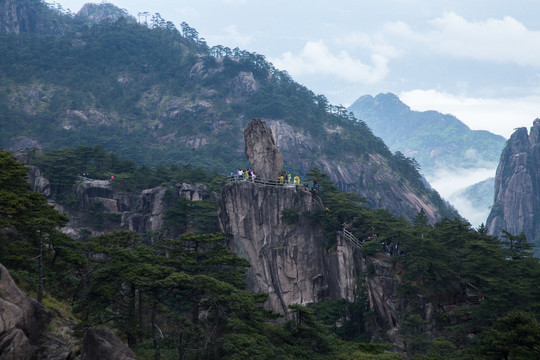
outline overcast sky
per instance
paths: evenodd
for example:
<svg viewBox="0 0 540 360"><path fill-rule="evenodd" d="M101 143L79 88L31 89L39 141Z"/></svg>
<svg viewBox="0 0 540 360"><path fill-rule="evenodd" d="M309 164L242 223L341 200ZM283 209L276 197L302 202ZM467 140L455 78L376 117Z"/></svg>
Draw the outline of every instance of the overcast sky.
<svg viewBox="0 0 540 360"><path fill-rule="evenodd" d="M540 2L532 0L451 0L357 0L271 0L196 0L192 1L170 0L117 0L110 2L136 16L140 12L160 13L165 20L172 21L179 30L183 20L197 30L210 46L222 45L262 54L279 69L285 70L297 81L316 93L325 95L332 104L350 106L359 96L391 91L414 110L433 110L453 114L473 129L483 129L508 137L516 127L531 127L534 119L540 116ZM75 13L88 1L59 0L61 6Z"/></svg>

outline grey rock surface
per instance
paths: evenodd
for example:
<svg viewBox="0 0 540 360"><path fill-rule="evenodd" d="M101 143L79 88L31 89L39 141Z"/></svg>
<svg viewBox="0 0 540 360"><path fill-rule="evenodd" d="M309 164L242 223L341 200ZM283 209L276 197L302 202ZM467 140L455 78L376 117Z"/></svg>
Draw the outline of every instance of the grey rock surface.
<svg viewBox="0 0 540 360"><path fill-rule="evenodd" d="M278 149L272 132L264 121L260 119L254 119L244 128L245 149L246 155L257 177L264 179L276 179L280 176L285 174L283 163L283 157Z"/></svg>
<svg viewBox="0 0 540 360"><path fill-rule="evenodd" d="M518 128L511 136L501 156L495 179L495 187L494 204L486 222L486 226L490 234L499 235L505 230L514 235L525 234L529 242L533 242L538 254L540 247L540 224L537 220L537 215L540 211L540 119L535 119L528 135L526 128Z"/></svg>
<svg viewBox="0 0 540 360"><path fill-rule="evenodd" d="M255 293L269 293L268 308L281 313L287 313L289 304L297 303L305 304L326 299L345 298L353 301L356 288L356 276L352 250L348 244L340 242L337 252L329 255L325 253L325 238L322 229L301 213L325 209L320 198L309 191L303 186L263 187L249 181L230 183L223 188L218 207L218 211L221 227L224 233L233 237L230 247L236 253L250 262L251 267L248 271L248 288ZM286 209L299 214L299 220L294 224L287 224L282 218L282 212Z"/></svg>
<svg viewBox="0 0 540 360"><path fill-rule="evenodd" d="M36 301L27 297L25 293L17 286L6 268L0 263L0 359L11 359L18 360L33 359L36 353L41 335L47 324L48 324L52 316Z"/></svg>
<svg viewBox="0 0 540 360"><path fill-rule="evenodd" d="M133 352L123 343L121 339L110 330L102 328L90 328L86 331L81 352L80 360L135 360L136 358Z"/></svg>
<svg viewBox="0 0 540 360"><path fill-rule="evenodd" d="M391 166L385 158L377 154L351 154L338 161L321 155L318 143L307 133L300 133L284 121L267 120L266 124L274 135L276 144L287 163L296 164L302 173L308 173L312 167L317 167L323 172L329 175L339 189L343 191L354 192L365 198L368 204L373 208L384 208L395 214L400 214L413 217L422 208L432 224L441 219L441 207L435 203L429 196L420 193L394 172L388 171ZM333 129L326 129L328 133L341 134L344 129L337 127ZM258 156L264 158L263 154Z"/></svg>

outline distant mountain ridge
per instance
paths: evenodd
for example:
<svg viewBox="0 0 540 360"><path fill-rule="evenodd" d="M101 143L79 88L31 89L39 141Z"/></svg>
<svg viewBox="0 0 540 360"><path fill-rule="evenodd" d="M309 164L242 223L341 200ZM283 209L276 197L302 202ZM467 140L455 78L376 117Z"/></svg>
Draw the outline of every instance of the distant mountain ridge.
<svg viewBox="0 0 540 360"><path fill-rule="evenodd" d="M360 119L364 120L376 136L381 137L392 151L402 151L406 156L415 158L420 165L424 174L430 174L438 168L474 168L485 163L497 163L506 141L503 137L483 130L472 130L454 116L433 111L413 111L395 95L390 93L375 96L365 95L356 100L348 109Z"/></svg>

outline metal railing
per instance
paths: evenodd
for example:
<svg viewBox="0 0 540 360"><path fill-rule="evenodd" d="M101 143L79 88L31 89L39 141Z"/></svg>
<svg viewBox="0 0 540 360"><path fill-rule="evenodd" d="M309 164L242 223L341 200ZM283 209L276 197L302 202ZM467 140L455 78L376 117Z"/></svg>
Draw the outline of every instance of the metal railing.
<svg viewBox="0 0 540 360"><path fill-rule="evenodd" d="M76 179L82 181L95 182L99 182L106 183L110 184L111 180L112 179L97 179L91 178L87 176L76 175Z"/></svg>
<svg viewBox="0 0 540 360"><path fill-rule="evenodd" d="M282 187L289 187L293 188L297 185L302 185L301 183L287 182L286 180L270 179L264 179L256 177L255 179L251 178L245 178L241 176L236 175L229 177L229 182L251 182L259 186Z"/></svg>
<svg viewBox="0 0 540 360"><path fill-rule="evenodd" d="M344 228L342 229L344 237L355 246L359 248L363 247L362 246L362 242L356 238L353 234Z"/></svg>

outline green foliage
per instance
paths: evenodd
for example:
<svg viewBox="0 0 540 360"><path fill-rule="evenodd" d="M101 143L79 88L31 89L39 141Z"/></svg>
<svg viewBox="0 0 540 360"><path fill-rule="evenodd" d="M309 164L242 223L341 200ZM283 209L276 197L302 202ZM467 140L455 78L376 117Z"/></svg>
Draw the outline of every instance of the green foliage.
<svg viewBox="0 0 540 360"><path fill-rule="evenodd" d="M184 358L263 359L398 359L401 355L386 352L385 347L369 343L367 327L374 320L365 295L361 292L355 301L333 300L305 306L291 305L291 320L282 325L268 322L276 316L263 309L266 294L252 294L245 291L245 274L249 263L227 250L223 235L209 232L217 229L215 204L209 201L191 202L183 198L172 204L166 215L166 227L149 241L130 231L115 231L77 243L57 230L67 219L53 210L42 196L31 192L25 181L26 169L7 153L0 152L0 195L4 201L0 204L0 261L13 269L14 276L30 290L36 291L39 278L36 256L38 243L44 243L43 268L45 290L60 297L72 299L82 321L80 327L106 325L115 328L142 357ZM344 225L362 241L377 234L376 240L366 242L361 251L367 256L386 251L389 243L399 247L393 258L393 268L402 280L400 295L408 302L410 311L401 314L401 335L406 339L408 355L418 359L494 358L508 356L516 359L537 357L538 326L535 314L540 313L540 294L537 284L540 273L540 266L524 236L507 233L500 239L488 235L484 226L476 230L461 219L444 219L432 227L421 210L411 224L383 210L369 210L357 195L340 193L323 173L315 169L310 174L321 181L319 191L326 208L307 215L326 231L329 251L337 231ZM72 162L85 165L97 172L99 168L106 175L113 165L125 168L124 186L136 188L129 180L132 173L149 175L141 183L176 183L184 176L201 176L200 172L188 168L144 167L120 160L98 148L81 148L56 152L57 159L34 153L36 161L43 161L54 172L54 164L65 158L64 175ZM435 340L426 340L426 320L421 317L419 292L434 305L437 331L443 335ZM437 305L445 294L454 294L463 305L456 314L443 312ZM481 303L473 307L463 304L464 298L471 288L478 293ZM96 219L110 220L99 202L88 206ZM478 341L472 344L466 343L465 334L476 333ZM369 264L366 275L376 275L374 263ZM300 215L285 211L282 215L288 218Z"/></svg>
<svg viewBox="0 0 540 360"><path fill-rule="evenodd" d="M122 159L113 153L107 152L101 146L88 147L82 146L77 148L58 149L43 153L37 153L31 158L31 163L39 167L50 181L54 198L65 203L73 203L69 199L74 198L73 187L77 177L86 174L85 176L92 179L111 180L111 186L119 191L130 192L139 192L144 189L165 185L173 186L178 183L201 183L207 185L210 191L219 191L225 182L225 177L214 172L210 172L188 165L180 167L175 165L168 167L162 166L150 167L146 165L139 166L129 160Z"/></svg>
<svg viewBox="0 0 540 360"><path fill-rule="evenodd" d="M403 335L406 340L407 345L406 350L409 356L410 356L427 351L428 343L425 338L425 322L420 315L416 314L408 314L402 322L400 329L401 334Z"/></svg>
<svg viewBox="0 0 540 360"><path fill-rule="evenodd" d="M46 290L56 294L68 293L73 290L75 279L70 274L62 275L62 271L80 263L81 259L76 253L78 245L73 240L58 230L67 223L68 218L57 211L49 204L44 196L30 191L30 187L27 182L27 169L6 152L0 151L0 262L11 269L27 274L25 278L30 290L40 290L40 301L42 288L39 284L44 283ZM42 247L42 253L38 250Z"/></svg>
<svg viewBox="0 0 540 360"><path fill-rule="evenodd" d="M518 310L513 310L496 321L487 331L481 342L479 349L481 354L487 359L532 359L540 357L540 326L534 314Z"/></svg>
<svg viewBox="0 0 540 360"><path fill-rule="evenodd" d="M367 319L371 314L367 307L367 296L364 292L352 303L344 299L323 301L311 304L307 307L313 309L316 319L327 326L341 339L345 341L360 341L369 342L370 338L366 330L366 325ZM364 351L367 351L367 345L365 345ZM373 345L376 350L377 345Z"/></svg>
<svg viewBox="0 0 540 360"><path fill-rule="evenodd" d="M165 225L174 236L187 232L204 233L212 233L220 231L217 216L217 206L215 202L210 200L193 201L181 198L165 211L164 218Z"/></svg>
<svg viewBox="0 0 540 360"><path fill-rule="evenodd" d="M281 220L285 223L289 225L293 225L297 223L299 219L299 214L293 210L291 209L283 209L281 213Z"/></svg>
<svg viewBox="0 0 540 360"><path fill-rule="evenodd" d="M272 354L272 348L262 331L264 322L268 314L258 304L265 299L244 291L243 279L247 262L231 253L222 245L223 238L220 234L186 235L179 241L169 239L163 240L153 246L145 245L137 233L125 231L117 231L90 239L83 252L89 258L88 273L89 284L75 309L80 311L83 319L82 326L105 324L118 328L127 338L131 346L152 337L154 341L160 342L151 330L157 326L175 339L181 339L170 344L162 343L161 347L170 346L174 349L193 348L205 343L210 344L210 348L201 347L201 354L211 354L216 351L232 358L245 358L240 349L231 348L231 344L246 342L247 336L259 337L252 346L267 344L268 349L258 349L263 353ZM177 318L176 324L167 322L167 317Z"/></svg>

